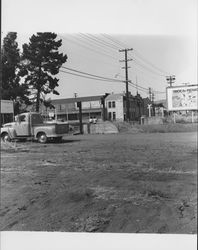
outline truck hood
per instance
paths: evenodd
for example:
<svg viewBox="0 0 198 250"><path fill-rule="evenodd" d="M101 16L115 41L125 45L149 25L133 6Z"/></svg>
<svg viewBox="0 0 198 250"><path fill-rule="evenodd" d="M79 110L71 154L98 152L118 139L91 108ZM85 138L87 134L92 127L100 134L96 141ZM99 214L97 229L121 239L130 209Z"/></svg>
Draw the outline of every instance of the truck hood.
<svg viewBox="0 0 198 250"><path fill-rule="evenodd" d="M16 122L12 122L10 123L6 123L1 126L3 127L12 127L15 123Z"/></svg>

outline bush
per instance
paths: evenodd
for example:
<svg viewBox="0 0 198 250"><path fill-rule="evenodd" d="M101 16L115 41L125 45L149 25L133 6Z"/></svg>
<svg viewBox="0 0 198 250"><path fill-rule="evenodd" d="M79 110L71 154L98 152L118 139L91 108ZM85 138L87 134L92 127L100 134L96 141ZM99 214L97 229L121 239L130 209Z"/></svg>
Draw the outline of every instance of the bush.
<svg viewBox="0 0 198 250"><path fill-rule="evenodd" d="M123 122L124 123L120 122L119 123L115 123L120 133L158 133L183 132L197 132L197 123L190 123L186 124L178 123L168 123L162 124L144 125L133 125L129 123Z"/></svg>

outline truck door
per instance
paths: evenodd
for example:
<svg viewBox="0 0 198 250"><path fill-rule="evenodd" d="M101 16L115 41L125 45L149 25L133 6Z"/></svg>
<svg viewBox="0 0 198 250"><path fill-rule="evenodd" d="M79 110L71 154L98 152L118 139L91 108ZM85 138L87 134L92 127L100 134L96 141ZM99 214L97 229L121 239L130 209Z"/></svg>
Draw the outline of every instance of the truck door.
<svg viewBox="0 0 198 250"><path fill-rule="evenodd" d="M17 136L22 136L22 137L24 136L25 137L30 135L29 126L29 115L27 114L22 114L20 115L19 115L15 125L15 129Z"/></svg>

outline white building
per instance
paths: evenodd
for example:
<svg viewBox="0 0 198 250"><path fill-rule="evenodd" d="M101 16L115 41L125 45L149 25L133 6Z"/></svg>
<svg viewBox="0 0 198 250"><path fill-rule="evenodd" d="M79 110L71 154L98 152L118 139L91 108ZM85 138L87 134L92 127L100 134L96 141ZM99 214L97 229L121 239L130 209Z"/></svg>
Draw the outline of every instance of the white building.
<svg viewBox="0 0 198 250"><path fill-rule="evenodd" d="M124 94L111 94L107 96L105 100L105 104L107 112L107 119L110 120L114 120L121 121L125 120L126 112L124 105L125 106L124 98Z"/></svg>
<svg viewBox="0 0 198 250"><path fill-rule="evenodd" d="M122 93L118 94L112 94L108 95L105 99L105 104L107 116L107 120L118 121L125 121L126 119L126 97L125 93ZM129 91L129 116L130 114L129 120L132 121L140 122L141 116L148 116L147 104L152 102L147 98L143 98L137 93L134 97Z"/></svg>

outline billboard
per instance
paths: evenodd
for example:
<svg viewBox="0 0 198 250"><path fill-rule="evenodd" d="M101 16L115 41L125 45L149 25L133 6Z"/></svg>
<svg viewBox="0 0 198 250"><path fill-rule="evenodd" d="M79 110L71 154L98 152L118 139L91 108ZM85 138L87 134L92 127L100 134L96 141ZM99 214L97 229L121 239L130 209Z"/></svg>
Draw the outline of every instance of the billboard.
<svg viewBox="0 0 198 250"><path fill-rule="evenodd" d="M198 85L190 85L186 86L182 86L168 87L167 90L167 96L168 110L171 111L193 110L197 110L198 108L198 97L197 99L198 93Z"/></svg>

